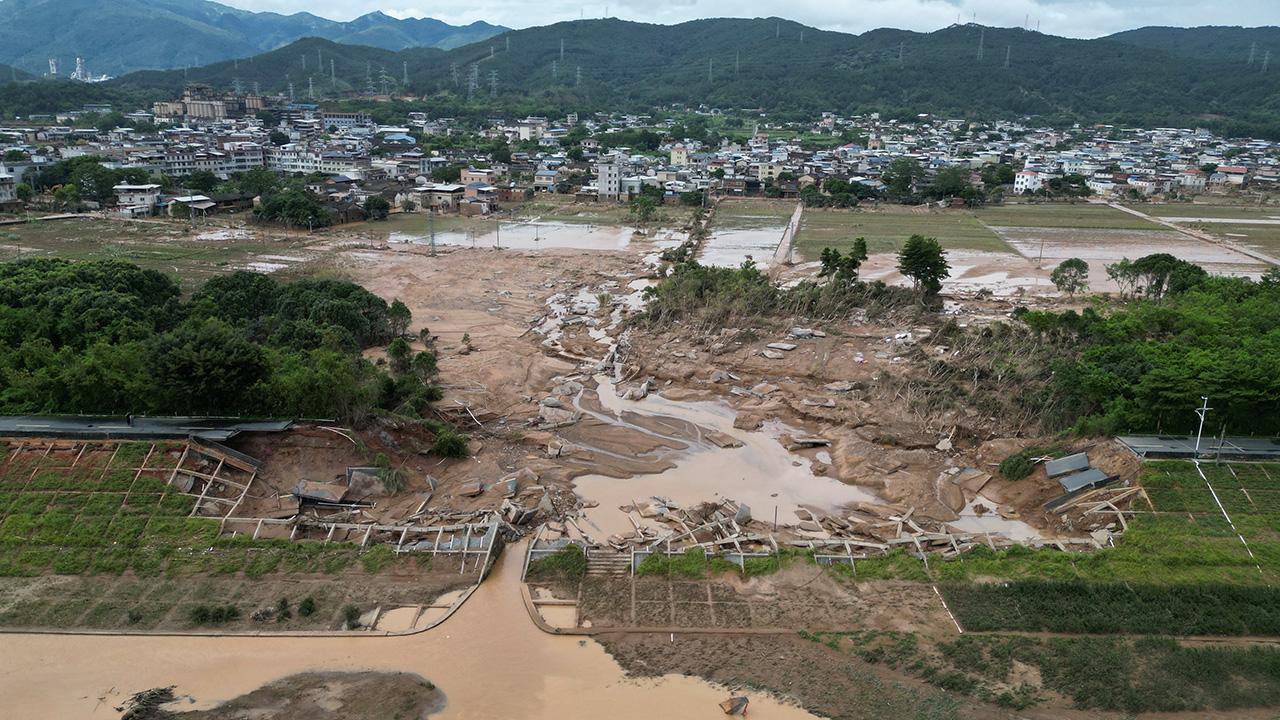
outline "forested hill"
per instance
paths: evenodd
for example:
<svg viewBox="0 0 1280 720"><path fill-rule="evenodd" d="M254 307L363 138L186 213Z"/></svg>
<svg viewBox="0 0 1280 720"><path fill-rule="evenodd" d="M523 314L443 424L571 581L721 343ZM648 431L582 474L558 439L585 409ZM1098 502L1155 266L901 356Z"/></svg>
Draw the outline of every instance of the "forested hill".
<svg viewBox="0 0 1280 720"><path fill-rule="evenodd" d="M1251 28L1220 26L1209 26L1188 28L1151 26L1112 34L1108 39L1123 43L1166 52L1170 54L1193 58L1221 60L1241 68L1252 67L1260 71L1267 51L1271 52L1273 62L1280 59L1280 27L1272 26ZM1248 62L1252 54L1253 63Z"/></svg>
<svg viewBox="0 0 1280 720"><path fill-rule="evenodd" d="M1264 73L1238 59L1194 58L1107 38L1081 41L1017 29L956 25L929 34L885 29L854 35L819 30L772 18L700 20L669 26L610 20L585 20L513 31L453 50L413 49L398 52L306 39L264 55L182 71L135 73L107 84L111 88L137 93L174 94L187 82L206 82L228 90L237 78L246 89L256 81L264 91L284 91L291 81L299 100L385 87L397 94L406 73L409 93L429 97L429 106L448 113L527 112L616 109L642 111L672 103L730 108L761 108L779 116L810 117L819 110L846 113L876 111L902 117L923 113L972 118L1037 116L1043 123L1102 122L1148 126L1209 126L1227 134L1280 137L1280 71ZM48 110L7 102L8 92L0 90L0 112Z"/></svg>
<svg viewBox="0 0 1280 720"><path fill-rule="evenodd" d="M904 116L924 112L961 117L1036 115L1059 121L1109 121L1139 125L1212 124L1230 132L1280 136L1280 73L1247 72L1242 61L1185 57L1112 39L1076 40L1017 29L959 25L928 33L883 29L855 35L819 30L779 19L711 19L666 26L611 20L576 21L515 31L451 51L412 50L398 53L351 47L318 48L310 39L262 57L189 70L185 78L229 86L233 73L280 91L290 78L300 90L313 75L320 92L335 84L316 71L316 49L325 70L334 58L338 89L366 86L366 73L384 67L398 82L407 62L411 92L465 97L472 72L477 77L476 105L643 109L667 103L705 104L725 108L758 108L792 113L878 111ZM181 87L182 71L124 77L121 85ZM497 100L490 100L491 81L496 84Z"/></svg>
<svg viewBox="0 0 1280 720"><path fill-rule="evenodd" d="M306 37L322 37L341 42L398 50L411 47L458 47L493 35L505 29L482 22L457 27L434 19L397 19L376 11L347 22L337 22L306 13L288 15L241 10L205 0L0 0L0 61L43 74L48 58L57 58L65 75L73 69L75 57L83 57L91 72L117 74L144 68L182 68L261 53Z"/></svg>
<svg viewBox="0 0 1280 720"><path fill-rule="evenodd" d="M32 77L27 73L9 65L0 64L0 83L4 83L14 81L23 81L32 79Z"/></svg>

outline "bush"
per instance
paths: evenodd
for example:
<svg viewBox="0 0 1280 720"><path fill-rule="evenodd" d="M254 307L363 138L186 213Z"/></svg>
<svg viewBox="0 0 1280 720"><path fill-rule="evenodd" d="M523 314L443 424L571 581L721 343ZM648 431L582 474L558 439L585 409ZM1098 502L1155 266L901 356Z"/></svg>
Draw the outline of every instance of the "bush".
<svg viewBox="0 0 1280 720"><path fill-rule="evenodd" d="M344 629L351 630L360 627L359 620L361 613L359 607L353 604L348 604L342 609L343 625Z"/></svg>
<svg viewBox="0 0 1280 720"><path fill-rule="evenodd" d="M241 613L238 607L229 604L224 606L197 605L191 608L188 613L189 620L195 625L215 625L229 623L240 619Z"/></svg>
<svg viewBox="0 0 1280 720"><path fill-rule="evenodd" d="M298 606L298 615L301 617L309 617L315 613L317 609L317 604L313 597L309 596L301 601Z"/></svg>
<svg viewBox="0 0 1280 720"><path fill-rule="evenodd" d="M555 553L538 559L530 563L526 575L529 580L542 580L579 581L585 576L587 568L586 556L582 548L575 544L569 544Z"/></svg>

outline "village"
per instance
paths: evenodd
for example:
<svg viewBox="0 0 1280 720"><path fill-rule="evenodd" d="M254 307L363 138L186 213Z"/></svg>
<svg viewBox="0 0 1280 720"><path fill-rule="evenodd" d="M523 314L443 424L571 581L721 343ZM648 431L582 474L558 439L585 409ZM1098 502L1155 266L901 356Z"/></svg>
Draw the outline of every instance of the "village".
<svg viewBox="0 0 1280 720"><path fill-rule="evenodd" d="M1167 252L1215 277L1271 283L1280 248L1280 144L1189 129L1094 126L1053 129L1027 122L822 116L802 123L709 108L463 121L414 112L383 125L364 112L190 85L180 98L139 111L92 106L0 127L0 251L7 260L127 261L179 277L184 298L212 279L249 273L287 282L349 282L410 314L391 342L360 345L357 355L382 370L398 363L394 344L433 358L429 412L378 409L354 423L331 417L8 416L0 418L3 564L0 623L20 655L76 654L83 692L55 694L55 669L30 670L17 708L78 714L103 705L128 709L141 691L174 686L200 710L290 673L282 697L313 693L316 650L346 653L337 665L370 683L412 671L434 682L415 708L469 707L517 718L553 674L570 716L650 717L652 708L741 712L774 717L859 717L940 702L961 717L1054 717L1082 706L1079 675L1062 675L1046 638L1084 631L1014 592L1042 577L1121 588L1152 576L1254 584L1274 578L1272 440L1224 420L1194 433L1075 433L1041 423L1019 374L1048 340L1019 326L1025 316L1088 315L1091 303L1160 300L1116 268ZM729 301L713 330L694 314L657 319L663 288L702 272L779 294L753 314ZM787 292L836 286L829 250L859 255L847 291L868 293L837 312L803 309ZM903 260L913 236L936 240L945 272L924 288ZM1164 654L1221 645L1205 622L1186 620ZM1127 653L1136 653L1126 610L1087 615ZM1232 617L1228 640L1274 642L1270 619ZM193 646L208 654L204 669L175 680L164 658ZM494 698L474 676L506 676L511 691ZM1015 635L1021 652L1010 665L994 662ZM460 438L458 452L439 452L443 426ZM1073 260L1085 265L1073 284L1057 274ZM128 664L133 675L124 686L111 670Z"/></svg>

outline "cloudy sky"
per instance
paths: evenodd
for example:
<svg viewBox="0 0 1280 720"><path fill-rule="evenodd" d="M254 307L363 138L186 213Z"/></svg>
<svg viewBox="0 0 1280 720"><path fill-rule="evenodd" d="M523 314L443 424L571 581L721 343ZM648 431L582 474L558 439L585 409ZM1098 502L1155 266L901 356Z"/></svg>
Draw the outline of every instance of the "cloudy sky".
<svg viewBox="0 0 1280 720"><path fill-rule="evenodd" d="M742 17L782 16L819 28L856 33L881 26L924 31L936 30L960 19L998 26L1021 26L1028 20L1033 29L1038 21L1042 32L1075 37L1094 37L1146 25L1272 25L1280 23L1280 0L1030 0L790 0L784 4L773 0L623 0L586 4L572 0L475 0L447 3L424 0L220 0L227 4L252 10L288 13L303 11L344 21L376 9L397 17L434 17L457 25L479 20L519 28L587 17L608 17L668 24L697 18L727 16Z"/></svg>

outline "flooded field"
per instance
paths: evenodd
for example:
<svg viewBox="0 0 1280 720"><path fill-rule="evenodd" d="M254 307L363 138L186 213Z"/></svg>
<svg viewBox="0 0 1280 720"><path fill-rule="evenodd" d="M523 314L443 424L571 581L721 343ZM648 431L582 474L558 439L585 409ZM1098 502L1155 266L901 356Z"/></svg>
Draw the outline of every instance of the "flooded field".
<svg viewBox="0 0 1280 720"><path fill-rule="evenodd" d="M548 220L477 220L463 222L438 223L434 239L437 245L484 248L536 249L541 248L564 248L590 250L620 250L629 247L636 228L616 225L597 225ZM379 225L368 225L365 230L376 232L392 243L431 244L431 235L426 215L399 214Z"/></svg>
<svg viewBox="0 0 1280 720"><path fill-rule="evenodd" d="M750 202L728 201L719 206L712 224L712 231L698 259L704 265L723 267L738 267L750 257L760 266L770 264L796 206L795 202Z"/></svg>
<svg viewBox="0 0 1280 720"><path fill-rule="evenodd" d="M1111 288L1104 266L1124 258L1135 259L1153 253L1169 253L1179 258L1199 265L1209 272L1216 274L1258 276L1266 269L1258 260L1229 247L1199 240L1172 230L1100 229L1083 230L1074 228L1040 227L993 227L995 231L1020 254L1050 270L1063 260L1077 256L1090 264L1089 280L1092 289L1096 291Z"/></svg>
<svg viewBox="0 0 1280 720"><path fill-rule="evenodd" d="M286 676L302 672L376 670L414 672L436 684L448 700L439 718L544 718L550 720L593 717L646 720L656 717L711 718L723 716L716 704L725 698L727 691L688 677L667 676L654 680L628 680L616 662L597 643L541 633L530 621L518 595L523 547L512 547L498 563L492 576L449 621L428 633L398 638L350 637L220 638L6 635L6 661L0 668L0 692L5 697L3 716L19 718L73 718L114 717L110 709L132 693L148 688L177 685L177 692L195 699L181 709L208 708ZM752 716L785 719L814 717L798 709L752 693Z"/></svg>

